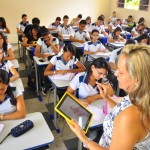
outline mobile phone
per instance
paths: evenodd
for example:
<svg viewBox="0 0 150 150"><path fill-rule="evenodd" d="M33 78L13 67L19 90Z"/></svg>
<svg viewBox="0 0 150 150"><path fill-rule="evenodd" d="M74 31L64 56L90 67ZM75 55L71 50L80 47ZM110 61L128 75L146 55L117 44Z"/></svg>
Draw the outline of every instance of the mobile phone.
<svg viewBox="0 0 150 150"><path fill-rule="evenodd" d="M42 59L39 59L40 62L46 62Z"/></svg>
<svg viewBox="0 0 150 150"><path fill-rule="evenodd" d="M106 85L107 83L108 85L109 81L107 77L105 76L104 76L101 81L101 83Z"/></svg>

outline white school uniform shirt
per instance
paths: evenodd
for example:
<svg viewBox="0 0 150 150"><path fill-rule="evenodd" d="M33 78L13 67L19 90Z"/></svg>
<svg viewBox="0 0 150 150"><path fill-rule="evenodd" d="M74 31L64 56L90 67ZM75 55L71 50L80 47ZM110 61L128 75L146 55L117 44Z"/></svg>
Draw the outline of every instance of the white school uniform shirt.
<svg viewBox="0 0 150 150"><path fill-rule="evenodd" d="M99 34L102 34L102 32L105 32L105 28L104 24L102 24L99 26L96 25L96 23L92 23L90 30L91 33L93 29L97 29L99 32Z"/></svg>
<svg viewBox="0 0 150 150"><path fill-rule="evenodd" d="M85 30L89 32L91 28L92 24L90 23L86 25Z"/></svg>
<svg viewBox="0 0 150 150"><path fill-rule="evenodd" d="M115 25L112 21L109 25L111 26L114 31L117 27L120 27L122 30L122 27L118 24L119 25Z"/></svg>
<svg viewBox="0 0 150 150"><path fill-rule="evenodd" d="M0 69L6 70L9 74L10 70L10 68L14 65L8 60L6 61L4 61L3 64L0 65Z"/></svg>
<svg viewBox="0 0 150 150"><path fill-rule="evenodd" d="M134 27L131 31L135 33L133 34L139 34L139 32L138 32L136 27ZM135 38L141 36L139 35L135 36L133 37Z"/></svg>
<svg viewBox="0 0 150 150"><path fill-rule="evenodd" d="M3 102L0 103L0 114L9 114L13 112L17 111L17 109L16 105L12 105L10 101L10 98L7 94L6 96L3 101ZM20 89L16 87L13 87L13 92L14 98L16 98L21 95L22 95L22 93Z"/></svg>
<svg viewBox="0 0 150 150"><path fill-rule="evenodd" d="M117 48L119 49L114 50L111 54L109 61L110 62L115 63L113 64L117 65L118 60L122 50L122 48Z"/></svg>
<svg viewBox="0 0 150 150"><path fill-rule="evenodd" d="M77 94L79 99L84 99L88 97L88 96L92 96L98 93L97 89L97 85L93 87L88 83L88 77L87 73L83 72L84 73L79 73L74 77L70 83L70 87L74 90L77 90L78 92Z"/></svg>
<svg viewBox="0 0 150 150"><path fill-rule="evenodd" d="M78 29L76 30L75 31L74 38L80 40L86 40L86 38L90 38L90 36L88 32L86 31L82 31L81 33Z"/></svg>
<svg viewBox="0 0 150 150"><path fill-rule="evenodd" d="M86 50L90 52L95 52L99 49L103 51L104 50L106 49L100 41L98 41L95 43L91 42L93 41L89 41L85 43L84 51L85 50ZM94 59L88 55L87 58L88 56L88 61L92 61Z"/></svg>
<svg viewBox="0 0 150 150"><path fill-rule="evenodd" d="M17 29L18 27L23 33L24 31L26 26L30 24L28 20L27 23L23 24L23 22L21 22L17 25Z"/></svg>
<svg viewBox="0 0 150 150"><path fill-rule="evenodd" d="M65 29L63 24L62 24L58 26L58 29L62 35L65 35L74 34L74 32L73 28L69 25L68 24L66 28Z"/></svg>
<svg viewBox="0 0 150 150"><path fill-rule="evenodd" d="M111 22L115 22L118 18L116 17L112 17L111 15L110 20L111 18Z"/></svg>
<svg viewBox="0 0 150 150"><path fill-rule="evenodd" d="M58 26L57 27L54 21L53 23L51 23L48 27L48 29L52 29L55 28L57 30L60 24L61 26L61 24L60 22Z"/></svg>
<svg viewBox="0 0 150 150"><path fill-rule="evenodd" d="M42 37L38 39L37 44L41 46L41 53L44 54L48 54L55 55L55 54L51 46L47 46L45 43L43 38ZM57 38L53 37L52 43L54 44L52 45L56 45L59 44L59 40Z"/></svg>
<svg viewBox="0 0 150 150"><path fill-rule="evenodd" d="M65 63L62 59L62 55L58 56L57 54L57 56L53 56L50 61L55 67L55 70L72 70L75 64L76 65L78 61L78 60L77 57L76 59L74 55L73 58L69 60L69 61Z"/></svg>

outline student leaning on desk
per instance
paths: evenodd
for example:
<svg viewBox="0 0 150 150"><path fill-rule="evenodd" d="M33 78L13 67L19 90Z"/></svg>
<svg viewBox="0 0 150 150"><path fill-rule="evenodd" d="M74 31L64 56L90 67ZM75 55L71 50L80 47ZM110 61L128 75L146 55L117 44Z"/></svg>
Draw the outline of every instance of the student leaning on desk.
<svg viewBox="0 0 150 150"><path fill-rule="evenodd" d="M8 72L2 69L0 69L0 120L8 120L24 118L25 116L25 107L24 100L22 94L22 92L16 87L12 87L9 85L10 79Z"/></svg>
<svg viewBox="0 0 150 150"><path fill-rule="evenodd" d="M13 60L14 59L14 55L12 45L11 45L8 43L7 42L5 37L3 33L1 31L0 34L0 50L1 48L4 52L4 58L2 59L7 60Z"/></svg>
<svg viewBox="0 0 150 150"><path fill-rule="evenodd" d="M4 52L1 48L0 51L0 69L6 70L8 73L11 73L10 82L14 81L19 78L19 75L15 68L14 68L12 63L8 60L3 60L4 56Z"/></svg>
<svg viewBox="0 0 150 150"><path fill-rule="evenodd" d="M99 144L96 143L87 138L82 130L76 121L72 119L74 126L68 122L68 124L72 130L79 138L85 145L88 149L93 150L149 150L150 148L150 93L150 80L149 76L150 72L150 60L149 62L150 54L150 47L145 45L127 45L123 50L118 62L118 70L114 73L117 77L119 83L119 87L125 90L128 94L121 102L117 104L113 101L108 94L108 89L104 86L98 82L98 87L103 98L108 101L109 105L113 108L111 112L105 118L103 124L104 132L100 140Z"/></svg>
<svg viewBox="0 0 150 150"><path fill-rule="evenodd" d="M64 75L70 73L74 73L74 74L76 73L85 71L85 68L83 64L79 61L78 60L76 57L75 59L74 52L75 54L74 49L72 45L66 45L63 50L63 54L58 56L57 54L57 56L53 56L51 59L49 64L46 68L44 72L44 75L47 76L51 76L59 74ZM61 88L60 92L58 89L58 93L60 99L62 95L63 95L66 90L67 89L63 90ZM55 68L54 70L52 69Z"/></svg>
<svg viewBox="0 0 150 150"><path fill-rule="evenodd" d="M86 106L91 103L102 98L100 94L99 95L99 91L97 88L96 81L101 80L105 77L108 76L111 72L110 68L105 59L101 57L96 59L88 66L88 67L86 72L77 74L70 83L70 85L67 90L67 92L71 93L73 95L76 90L76 94L78 99L80 103ZM107 86L109 89L109 94L112 96L114 93L112 88L109 82L104 86Z"/></svg>

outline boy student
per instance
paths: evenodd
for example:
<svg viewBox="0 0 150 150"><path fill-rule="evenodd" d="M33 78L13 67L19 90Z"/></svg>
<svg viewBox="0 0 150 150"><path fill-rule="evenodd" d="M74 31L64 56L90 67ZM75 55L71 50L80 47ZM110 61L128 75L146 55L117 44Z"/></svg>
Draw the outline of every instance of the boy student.
<svg viewBox="0 0 150 150"><path fill-rule="evenodd" d="M100 34L105 34L103 35L107 36L107 33L105 31L104 21L104 17L100 16L96 19L98 20L94 23L93 22L90 30L90 34L91 34L93 29L97 29L98 30Z"/></svg>
<svg viewBox="0 0 150 150"><path fill-rule="evenodd" d="M49 31L56 30L58 30L58 26L61 25L60 21L61 23L61 18L59 17L57 17L55 21L56 22L51 23L48 27Z"/></svg>
<svg viewBox="0 0 150 150"><path fill-rule="evenodd" d="M64 35L67 35L74 34L74 31L72 27L68 24L69 18L66 14L63 18L63 22L60 26L59 24L58 31L58 36L63 40L64 39Z"/></svg>
<svg viewBox="0 0 150 150"><path fill-rule="evenodd" d="M90 40L90 36L88 32L86 31L84 31L87 23L86 20L81 20L79 24L79 26L77 30L75 30L75 33L73 37L71 34L70 39L70 41L75 42L81 43L85 43L87 39L89 42ZM76 52L76 59L77 57L80 61L80 56L84 55L82 54L82 50L81 49L77 49Z"/></svg>
<svg viewBox="0 0 150 150"><path fill-rule="evenodd" d="M82 18L82 14L79 14L77 17L72 19L70 25L73 26L78 26L80 21Z"/></svg>
<svg viewBox="0 0 150 150"><path fill-rule="evenodd" d="M22 20L17 26L17 32L19 40L19 41L23 41L22 40L23 33L26 27L26 26L30 24L29 22L26 14L22 14Z"/></svg>

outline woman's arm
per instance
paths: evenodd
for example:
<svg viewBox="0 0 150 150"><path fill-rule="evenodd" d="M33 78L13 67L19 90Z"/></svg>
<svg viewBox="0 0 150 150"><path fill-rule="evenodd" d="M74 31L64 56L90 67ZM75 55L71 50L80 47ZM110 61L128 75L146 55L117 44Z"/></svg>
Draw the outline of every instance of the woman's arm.
<svg viewBox="0 0 150 150"><path fill-rule="evenodd" d="M51 43L51 46L53 50L56 55L59 53L59 44L53 45L55 44Z"/></svg>
<svg viewBox="0 0 150 150"><path fill-rule="evenodd" d="M8 27L6 25L6 29L5 27L6 31L3 32L9 34L10 34L10 31Z"/></svg>
<svg viewBox="0 0 150 150"><path fill-rule="evenodd" d="M4 116L4 120L11 120L24 118L26 113L25 111L25 107L24 100L22 95L21 95L16 98L17 102L17 108L16 112L14 112L10 114L5 114Z"/></svg>
<svg viewBox="0 0 150 150"><path fill-rule="evenodd" d="M15 68L12 66L10 69L11 74L12 72L12 77L10 77L10 82L12 82L19 78L19 75Z"/></svg>
<svg viewBox="0 0 150 150"><path fill-rule="evenodd" d="M8 56L9 57L4 57L3 60L14 60L14 54L12 48L10 48L7 50Z"/></svg>
<svg viewBox="0 0 150 150"><path fill-rule="evenodd" d="M44 72L44 76L50 76L54 75L54 71L52 71L53 66L54 65L50 62L46 68Z"/></svg>

